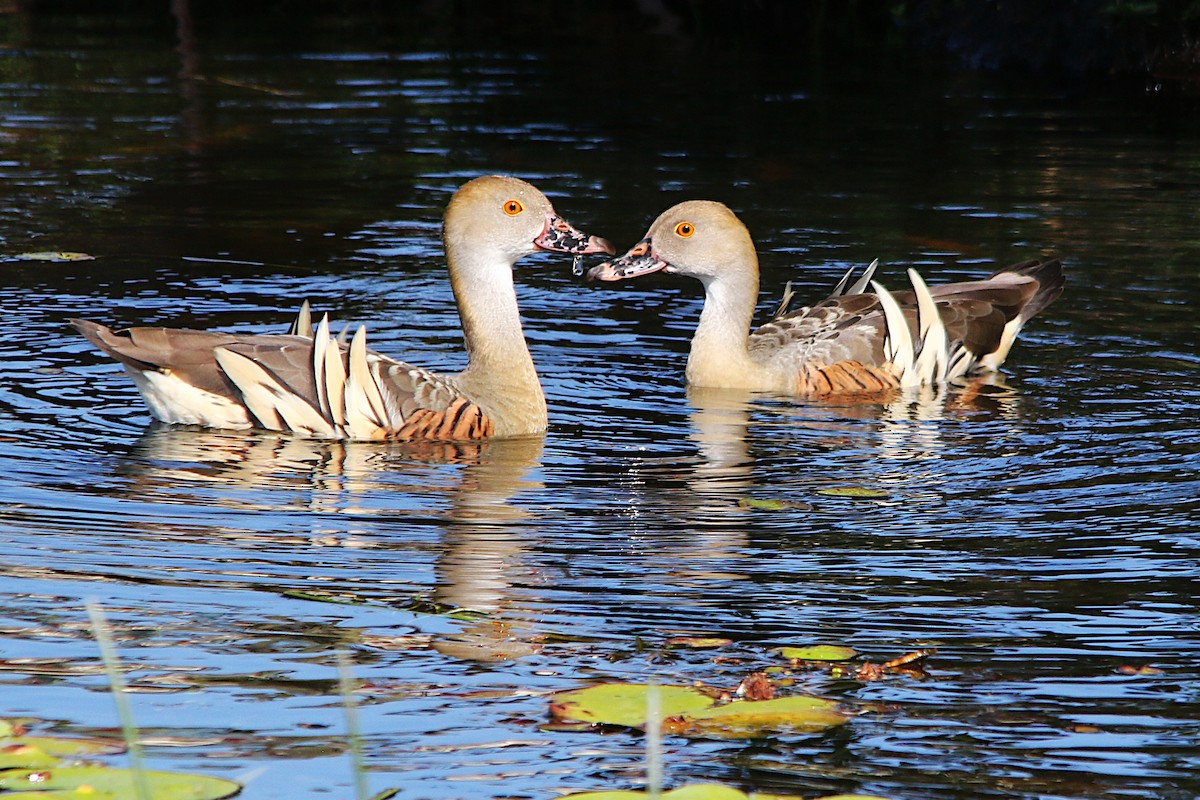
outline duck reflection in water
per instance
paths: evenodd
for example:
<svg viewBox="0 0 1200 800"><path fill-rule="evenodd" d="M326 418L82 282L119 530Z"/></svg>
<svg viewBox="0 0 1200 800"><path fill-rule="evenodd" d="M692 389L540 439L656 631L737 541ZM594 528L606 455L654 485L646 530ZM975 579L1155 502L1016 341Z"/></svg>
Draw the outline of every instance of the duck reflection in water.
<svg viewBox="0 0 1200 800"><path fill-rule="evenodd" d="M763 463L766 450L787 450L791 464L798 449L807 455L815 471L806 479L813 491L862 481L864 472L884 488L893 484L909 485L922 479L919 463L939 461L950 444L942 423L954 420L1001 421L1016 425L1020 419L1020 395L1006 384L1002 376L996 373L958 380L951 385L894 391L890 396L866 401L847 398L797 402L794 398L738 389L688 388L692 439L700 456L688 485L695 496L696 520L713 525L728 524L732 515L740 516L750 512L746 502L755 489L772 489L774 480L769 466ZM931 464L923 482L937 484L951 479L942 468ZM830 472L824 454L835 455L845 468ZM774 487L775 492L796 492L794 473L787 484ZM868 471L854 468L855 461L878 465Z"/></svg>
<svg viewBox="0 0 1200 800"><path fill-rule="evenodd" d="M308 592L373 604L381 602L411 609L427 581L422 579L426 552L435 551L432 608L478 612L481 617L429 642L432 647L457 657L479 660L514 658L538 650L538 638L514 593L514 584L536 580L524 563L522 540L514 527L531 515L512 498L543 487L532 475L541 460L544 439L541 435L470 443L421 442L390 445L309 439L283 434L209 431L159 425L148 428L118 472L134 484L125 490L163 502L270 513L282 530L247 529L229 525L191 524L180 535L256 547L255 561L280 555L280 548L343 547L347 566L382 549L400 554L387 559L387 575L364 591L362 583L374 570L365 570L346 581L340 568L322 576L306 576L300 585L280 586L278 590ZM388 590L398 572L411 590ZM431 545L425 533L436 530L439 540ZM241 575L246 564L240 562L229 570Z"/></svg>

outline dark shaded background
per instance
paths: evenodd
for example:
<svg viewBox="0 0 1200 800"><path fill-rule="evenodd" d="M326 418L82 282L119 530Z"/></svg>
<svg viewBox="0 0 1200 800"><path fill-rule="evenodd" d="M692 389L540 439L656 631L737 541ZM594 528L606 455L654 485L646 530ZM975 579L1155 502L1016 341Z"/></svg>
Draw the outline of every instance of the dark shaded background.
<svg viewBox="0 0 1200 800"><path fill-rule="evenodd" d="M979 70L1018 69L1054 80L1087 78L1093 81L1146 81L1193 91L1200 76L1200 3L1195 0L982 0L597 0L576 3L548 0L504 4L441 0L386 2L382 0L278 0L256 3L216 0L194 4L184 0L123 0L119 2L61 2L57 0L9 0L0 10L19 17L23 25L51 24L60 15L104 13L117 25L171 26L168 4L176 17L189 19L198 33L237 26L248 36L268 37L276 46L291 41L302 47L307 36L336 34L399 46L448 41L461 48L569 46L581 36L614 45L653 33L679 46L752 50L772 59L832 63L845 59L922 59Z"/></svg>

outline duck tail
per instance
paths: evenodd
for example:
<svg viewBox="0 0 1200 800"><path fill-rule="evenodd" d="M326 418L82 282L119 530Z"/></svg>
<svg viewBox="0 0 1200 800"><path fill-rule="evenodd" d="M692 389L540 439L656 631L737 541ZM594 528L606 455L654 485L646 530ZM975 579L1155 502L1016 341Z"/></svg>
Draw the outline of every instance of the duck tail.
<svg viewBox="0 0 1200 800"><path fill-rule="evenodd" d="M981 358L974 371L997 371L1006 359L1019 333L1027 321L1051 304L1062 294L1065 284L1065 277L1060 259L1054 258L1043 260L1029 260L998 271L992 277L1011 274L1034 279L1038 282L1037 288L1012 319L1005 325L1000 341L994 350Z"/></svg>
<svg viewBox="0 0 1200 800"><path fill-rule="evenodd" d="M1026 322L1052 303L1062 294L1065 284L1065 277L1061 263L1058 258L1041 260L1034 259L1019 263L994 273L993 277L1005 273L1010 273L1033 278L1038 281L1038 289L1020 311L1019 316Z"/></svg>

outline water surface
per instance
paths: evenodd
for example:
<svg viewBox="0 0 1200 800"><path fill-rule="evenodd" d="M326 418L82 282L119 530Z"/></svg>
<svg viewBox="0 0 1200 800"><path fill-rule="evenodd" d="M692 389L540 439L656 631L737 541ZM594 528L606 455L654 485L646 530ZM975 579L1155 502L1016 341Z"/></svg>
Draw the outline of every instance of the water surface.
<svg viewBox="0 0 1200 800"><path fill-rule="evenodd" d="M666 740L667 785L703 781L806 797L849 790L898 798L1191 798L1200 793L1197 599L1197 286L1200 149L1196 115L1152 97L1085 94L962 75L811 71L752 52L700 58L684 41L631 53L618 42L529 49L316 37L275 46L246 33L204 34L183 45L167 30L70 18L22 28L10 16L0 62L0 252L84 251L94 262L4 262L0 421L0 715L46 719L45 728L90 734L117 724L83 603L95 597L110 611L153 766L242 779L246 798L352 796L333 652L349 647L360 692L371 787L402 786L405 797L552 797L569 790L640 787L646 763L638 735L546 732L547 693L602 679L699 681L731 688L783 644L848 643L877 663L920 648L937 648L925 671L866 682L811 676L806 687L862 713L829 735L737 742ZM935 282L979 276L1007 263L1054 253L1068 266L1068 291L1022 335L1001 387L887 404L825 404L684 388L681 369L701 302L699 287L666 279L602 288L585 286L562 257L538 255L517 268L525 326L552 410L546 436L454 449L305 441L272 434L202 432L155 427L130 381L64 325L74 315L111 322L280 332L302 298L340 322L367 323L375 348L437 370L461 369L461 341L438 241L440 212L454 187L482 172L514 173L537 183L575 225L628 247L662 209L684 198L723 199L744 218L761 248L764 317L789 279L801 298L820 299L847 268L879 257L884 284L899 287L910 265ZM728 636L734 644L717 654L663 649L671 636ZM887 491L883 498L853 499L820 493L849 485ZM471 622L429 612L446 606L487 612ZM791 501L784 511L745 508L745 499Z"/></svg>

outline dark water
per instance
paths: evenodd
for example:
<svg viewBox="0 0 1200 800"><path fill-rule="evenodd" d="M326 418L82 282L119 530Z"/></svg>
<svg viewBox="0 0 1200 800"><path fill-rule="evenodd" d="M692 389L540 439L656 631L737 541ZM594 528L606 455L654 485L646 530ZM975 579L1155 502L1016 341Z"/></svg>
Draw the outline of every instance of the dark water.
<svg viewBox="0 0 1200 800"><path fill-rule="evenodd" d="M655 45L569 43L540 49L310 37L282 43L233 29L177 43L173 32L102 20L0 18L0 252L87 251L94 262L3 262L0 405L0 714L49 720L44 728L88 733L117 724L83 606L92 597L109 609L153 766L244 780L246 799L353 795L333 653L344 642L352 654L372 788L403 787L405 797L553 797L566 790L640 787L646 766L640 736L545 732L546 692L607 678L734 685L782 644L845 643L877 662L935 646L925 674L893 674L873 683L810 676L806 687L862 713L828 736L725 742L666 739L667 786L702 781L805 797L850 790L898 798L1190 798L1200 795L1198 446L1197 265L1200 261L1200 117L1155 95L1088 94L882 65L834 74L753 53L707 53L667 38ZM720 198L743 215L761 247L764 315L788 279L802 298L819 298L847 268L879 257L888 286L915 264L931 282L982 275L1002 264L1056 252L1070 270L1066 295L1028 328L1010 360L1005 394L846 407L684 389L682 365L700 305L699 287L664 280L600 289L584 286L561 257L540 256L519 266L518 293L552 413L546 437L447 452L155 428L129 380L64 326L68 317L252 331L282 331L302 298L341 321L367 322L377 349L438 370L461 368L460 339L437 236L441 209L455 186L482 172L515 173L540 185L574 224L628 247L659 211L683 198ZM717 635L735 640L723 653L663 651L671 635ZM478 622L422 613L432 601L489 612ZM854 500L819 493L848 485L886 490L886 497ZM787 499L808 508L747 510L742 499Z"/></svg>

